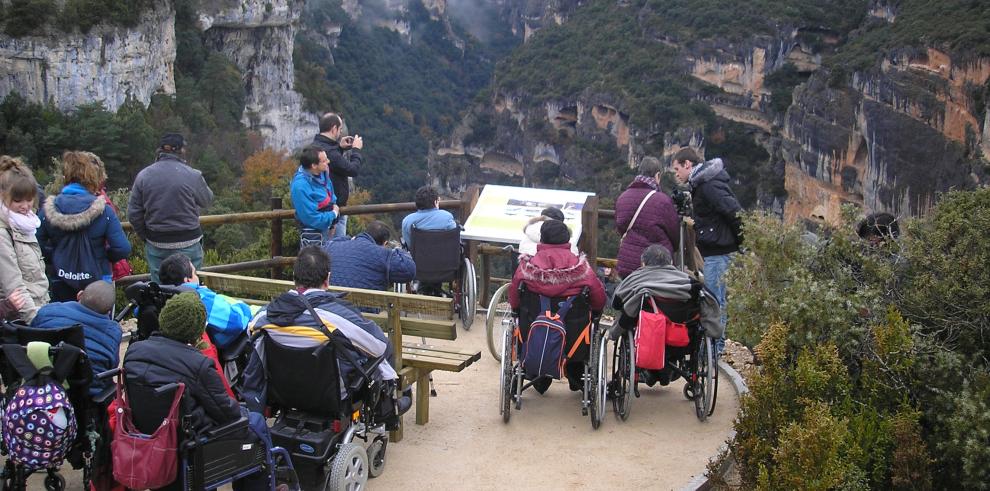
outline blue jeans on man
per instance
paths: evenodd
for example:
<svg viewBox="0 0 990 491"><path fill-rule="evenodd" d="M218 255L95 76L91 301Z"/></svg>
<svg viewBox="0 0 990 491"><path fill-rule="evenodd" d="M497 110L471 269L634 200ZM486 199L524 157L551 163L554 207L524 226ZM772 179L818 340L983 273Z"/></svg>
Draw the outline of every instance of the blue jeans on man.
<svg viewBox="0 0 990 491"><path fill-rule="evenodd" d="M159 278L158 274L162 261L168 257L176 253L182 253L188 257L197 271L202 267L203 251L202 240L194 244L183 248L175 249L171 249L161 248L154 246L149 243L145 242L145 251L148 268L152 282L159 282Z"/></svg>
<svg viewBox="0 0 990 491"><path fill-rule="evenodd" d="M715 296L719 304L721 312L721 321L723 328L726 326L727 319L726 310L727 305L726 300L727 293L724 275L731 264L734 254L704 256L704 277L706 286ZM720 355L724 348L725 340L724 330L723 336L716 341L715 348L716 356Z"/></svg>
<svg viewBox="0 0 990 491"><path fill-rule="evenodd" d="M337 220L337 222L331 239L341 237L347 237L347 227L348 215L340 215Z"/></svg>

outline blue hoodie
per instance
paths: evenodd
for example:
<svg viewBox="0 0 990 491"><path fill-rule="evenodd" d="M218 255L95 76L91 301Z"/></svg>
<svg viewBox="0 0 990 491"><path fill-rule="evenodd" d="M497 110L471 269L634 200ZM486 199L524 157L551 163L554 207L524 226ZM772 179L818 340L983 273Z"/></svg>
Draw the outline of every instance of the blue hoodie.
<svg viewBox="0 0 990 491"><path fill-rule="evenodd" d="M48 197L37 213L41 222L36 234L45 258L50 261L56 246L66 234L84 229L91 242L96 261L101 267L100 275L106 280L110 282L111 270L110 263L127 258L131 251L131 245L123 231L118 217L102 197L96 197L80 184L72 183L64 187L59 195Z"/></svg>
<svg viewBox="0 0 990 491"><path fill-rule="evenodd" d="M76 301L51 303L46 305L41 308L32 322L31 327L51 329L81 324L85 335L85 350L90 360L94 375L115 368L119 365L119 350L122 334L120 326L107 315L98 313ZM111 384L109 380L101 382L94 379L89 392L93 397L99 394Z"/></svg>
<svg viewBox="0 0 990 491"><path fill-rule="evenodd" d="M332 225L337 216L332 210L332 204L336 203L336 197L333 192L333 186L327 173L323 173L318 176L311 174L300 166L293 178L290 186L292 202L295 209L296 219L305 227L311 228L324 232ZM318 207L322 203L330 203L322 207Z"/></svg>

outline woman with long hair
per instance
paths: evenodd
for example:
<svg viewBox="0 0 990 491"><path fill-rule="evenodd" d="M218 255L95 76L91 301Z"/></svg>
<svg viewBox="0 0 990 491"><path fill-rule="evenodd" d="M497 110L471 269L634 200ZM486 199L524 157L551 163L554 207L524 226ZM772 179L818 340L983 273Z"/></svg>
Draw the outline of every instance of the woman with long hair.
<svg viewBox="0 0 990 491"><path fill-rule="evenodd" d="M0 262L0 296L10 297L16 291L23 300L19 308L21 321L30 322L36 314L39 308L49 302L48 281L45 275L45 267L42 254L36 234L40 221L34 210L38 193L37 183L31 171L21 160L0 154L0 230Z"/></svg>

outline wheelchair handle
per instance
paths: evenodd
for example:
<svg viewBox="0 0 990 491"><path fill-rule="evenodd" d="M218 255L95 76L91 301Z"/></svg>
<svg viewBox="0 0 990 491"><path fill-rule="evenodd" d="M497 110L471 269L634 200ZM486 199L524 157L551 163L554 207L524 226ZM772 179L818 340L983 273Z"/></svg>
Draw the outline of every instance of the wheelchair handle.
<svg viewBox="0 0 990 491"><path fill-rule="evenodd" d="M96 374L95 377L98 380L105 380L113 377L121 373L122 369L118 367Z"/></svg>

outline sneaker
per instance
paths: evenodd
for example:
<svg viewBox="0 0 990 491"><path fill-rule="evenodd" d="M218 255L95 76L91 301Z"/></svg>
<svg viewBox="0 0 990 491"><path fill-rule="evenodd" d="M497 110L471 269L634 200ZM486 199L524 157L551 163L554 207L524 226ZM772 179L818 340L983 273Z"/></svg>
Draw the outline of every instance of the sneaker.
<svg viewBox="0 0 990 491"><path fill-rule="evenodd" d="M569 388L572 391L582 391L584 388L583 380L579 379L572 378L568 378Z"/></svg>

